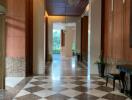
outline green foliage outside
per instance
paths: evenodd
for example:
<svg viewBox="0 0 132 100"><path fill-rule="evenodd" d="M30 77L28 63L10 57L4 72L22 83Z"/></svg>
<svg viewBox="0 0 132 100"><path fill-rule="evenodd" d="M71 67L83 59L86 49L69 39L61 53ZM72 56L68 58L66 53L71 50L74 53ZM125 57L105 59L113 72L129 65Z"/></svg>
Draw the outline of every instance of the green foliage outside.
<svg viewBox="0 0 132 100"><path fill-rule="evenodd" d="M60 52L60 51L61 47L60 49L61 43L61 31L59 30L55 30L54 28L53 33L53 49L52 50L53 54L59 54ZM72 50L75 54L76 48L76 44L77 43L73 42Z"/></svg>
<svg viewBox="0 0 132 100"><path fill-rule="evenodd" d="M60 36L60 30L55 30L54 28L53 33L53 53L56 54L60 53L60 44L61 46L60 41L61 37Z"/></svg>

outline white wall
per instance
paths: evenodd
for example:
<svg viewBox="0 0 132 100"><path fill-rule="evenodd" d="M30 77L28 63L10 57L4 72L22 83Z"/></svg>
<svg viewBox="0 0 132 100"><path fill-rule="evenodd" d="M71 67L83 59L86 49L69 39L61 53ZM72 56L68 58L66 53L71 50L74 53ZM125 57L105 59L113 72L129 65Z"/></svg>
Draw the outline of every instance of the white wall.
<svg viewBox="0 0 132 100"><path fill-rule="evenodd" d="M66 26L65 31L65 46L61 47L61 55L65 57L72 57L73 56L72 51L72 47L75 37L73 37L77 35L75 35L76 33L76 25L74 26Z"/></svg>
<svg viewBox="0 0 132 100"><path fill-rule="evenodd" d="M89 46L88 49L89 49L88 52L88 63L89 73L94 74L98 74L98 68L96 64L95 63L98 59L100 54L101 48L101 0L90 0L89 16L89 31L90 29L88 37L89 38L88 45Z"/></svg>
<svg viewBox="0 0 132 100"><path fill-rule="evenodd" d="M44 11L45 13L44 8L44 0L33 0L33 21L34 19L33 24L33 38L34 36L33 41L34 39L33 44L33 48L34 46L33 51L34 49L33 54L33 60L34 70L34 74L44 74L45 66L45 47L44 49L45 45L45 40L44 25Z"/></svg>
<svg viewBox="0 0 132 100"><path fill-rule="evenodd" d="M49 44L49 53L52 54L52 37L53 23L58 22L65 23L65 17L63 16L48 16L48 23L49 21L48 26L48 34L49 34L48 38L49 42L48 40ZM67 24L69 22L70 23L75 22L76 24L76 30L77 28L76 32L77 36L76 34L77 38L76 36L77 40L76 43L77 41L77 51L80 52L80 42L81 38L80 40L81 30L81 17L67 17L66 21L67 19Z"/></svg>

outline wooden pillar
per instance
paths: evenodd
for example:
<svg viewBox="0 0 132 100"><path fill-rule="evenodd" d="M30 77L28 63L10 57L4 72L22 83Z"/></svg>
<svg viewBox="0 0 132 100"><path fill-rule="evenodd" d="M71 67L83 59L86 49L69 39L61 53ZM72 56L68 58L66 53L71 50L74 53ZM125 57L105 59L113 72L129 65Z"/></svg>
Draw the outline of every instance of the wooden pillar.
<svg viewBox="0 0 132 100"><path fill-rule="evenodd" d="M63 30L61 30L61 47L64 47L65 45L65 34Z"/></svg>
<svg viewBox="0 0 132 100"><path fill-rule="evenodd" d="M132 49L132 0L130 0L130 46Z"/></svg>
<svg viewBox="0 0 132 100"><path fill-rule="evenodd" d="M2 14L0 14L0 89L4 89L5 87L5 16Z"/></svg>
<svg viewBox="0 0 132 100"><path fill-rule="evenodd" d="M46 40L45 51L45 61L48 62L48 58L49 50L48 46L49 48L48 43L48 17L45 17L45 38L46 36L45 40L46 38L45 42Z"/></svg>
<svg viewBox="0 0 132 100"><path fill-rule="evenodd" d="M88 16L84 16L81 20L81 61L85 63L87 62L88 54Z"/></svg>
<svg viewBox="0 0 132 100"><path fill-rule="evenodd" d="M26 0L26 53L25 51L26 55L26 76L32 76L33 74L33 0Z"/></svg>

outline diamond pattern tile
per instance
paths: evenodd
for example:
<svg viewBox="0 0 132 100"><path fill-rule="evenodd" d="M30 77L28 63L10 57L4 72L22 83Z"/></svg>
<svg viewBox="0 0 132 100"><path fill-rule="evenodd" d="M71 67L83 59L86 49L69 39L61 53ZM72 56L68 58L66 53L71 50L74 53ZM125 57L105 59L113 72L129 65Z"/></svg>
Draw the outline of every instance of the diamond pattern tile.
<svg viewBox="0 0 132 100"><path fill-rule="evenodd" d="M104 85L106 83L102 81L94 81L91 83L99 85Z"/></svg>
<svg viewBox="0 0 132 100"><path fill-rule="evenodd" d="M61 80L52 80L52 77L48 76L45 77L41 76L36 76L28 83L27 84L23 89L15 96L13 100L132 100L128 98L128 97L121 93L117 90L113 91L111 86L109 83L107 88L105 85L105 80L97 76L93 76L92 75L91 80L87 80L87 77L85 76L76 76L78 77L70 76L64 76L59 79Z"/></svg>
<svg viewBox="0 0 132 100"><path fill-rule="evenodd" d="M21 90L16 96L17 97L23 96L31 93L25 90Z"/></svg>
<svg viewBox="0 0 132 100"><path fill-rule="evenodd" d="M59 87L52 87L54 88L50 88L47 90L51 90L55 92L60 92L68 89L69 88Z"/></svg>
<svg viewBox="0 0 132 100"><path fill-rule="evenodd" d="M43 90L38 92L32 93L40 97L44 98L49 96L52 95L57 94L55 92L48 90Z"/></svg>
<svg viewBox="0 0 132 100"><path fill-rule="evenodd" d="M52 95L46 98L49 100L66 100L70 98L70 97L64 95L58 94L54 94L56 95Z"/></svg>
<svg viewBox="0 0 132 100"><path fill-rule="evenodd" d="M84 93L74 98L77 98L77 100L97 100L98 98L98 97Z"/></svg>
<svg viewBox="0 0 132 100"><path fill-rule="evenodd" d="M102 91L94 89L93 90L89 90L87 93L94 96L99 97L101 97L109 93L107 92Z"/></svg>
<svg viewBox="0 0 132 100"><path fill-rule="evenodd" d="M78 100L74 98L69 98L71 99L67 99L70 100Z"/></svg>
<svg viewBox="0 0 132 100"><path fill-rule="evenodd" d="M74 82L73 83L73 84L80 85L86 84L86 82L80 81L76 81Z"/></svg>
<svg viewBox="0 0 132 100"><path fill-rule="evenodd" d="M46 79L48 79L48 77L37 77L34 79L41 80L39 81Z"/></svg>
<svg viewBox="0 0 132 100"><path fill-rule="evenodd" d="M28 83L24 88L26 89L27 88L34 87L35 85Z"/></svg>
<svg viewBox="0 0 132 100"><path fill-rule="evenodd" d="M127 98L127 97L119 95L115 95L115 94L110 93L102 97L109 100L126 100Z"/></svg>
<svg viewBox="0 0 132 100"><path fill-rule="evenodd" d="M26 88L25 90L32 93L37 92L42 90L44 89L38 86L33 86L35 87Z"/></svg>
<svg viewBox="0 0 132 100"><path fill-rule="evenodd" d="M41 98L41 97L31 94L29 94L27 95L21 96L16 98L16 100L30 100L28 99L33 100L37 100Z"/></svg>
<svg viewBox="0 0 132 100"><path fill-rule="evenodd" d="M39 81L33 81L35 82L31 82L31 84L36 85L40 85L45 84L45 82Z"/></svg>
<svg viewBox="0 0 132 100"><path fill-rule="evenodd" d="M45 98L40 98L42 99L38 99L41 100L48 100Z"/></svg>
<svg viewBox="0 0 132 100"><path fill-rule="evenodd" d="M81 94L81 92L75 90L69 89L65 91L63 91L59 94L65 95L69 97L74 97Z"/></svg>
<svg viewBox="0 0 132 100"><path fill-rule="evenodd" d="M69 83L67 84L63 84L62 87L69 88L74 88L80 86L78 85Z"/></svg>
<svg viewBox="0 0 132 100"><path fill-rule="evenodd" d="M101 86L95 89L107 92L112 92L114 90L112 88L104 86Z"/></svg>
<svg viewBox="0 0 132 100"><path fill-rule="evenodd" d="M100 87L100 85L89 83L82 85L86 87L89 89L94 89Z"/></svg>
<svg viewBox="0 0 132 100"><path fill-rule="evenodd" d="M88 90L88 88L83 86L79 86L75 88L72 89L82 92L87 92Z"/></svg>

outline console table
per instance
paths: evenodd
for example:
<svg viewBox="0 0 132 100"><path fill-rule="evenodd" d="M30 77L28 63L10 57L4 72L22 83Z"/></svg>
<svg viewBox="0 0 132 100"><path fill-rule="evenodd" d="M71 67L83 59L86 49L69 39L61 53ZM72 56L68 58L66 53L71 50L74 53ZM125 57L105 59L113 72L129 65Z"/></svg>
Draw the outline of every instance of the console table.
<svg viewBox="0 0 132 100"><path fill-rule="evenodd" d="M124 92L126 84L125 78L125 74L128 73L130 76L130 95L132 98L132 65L125 64L123 65L117 65L117 69L120 71L120 75L123 87L122 92Z"/></svg>

